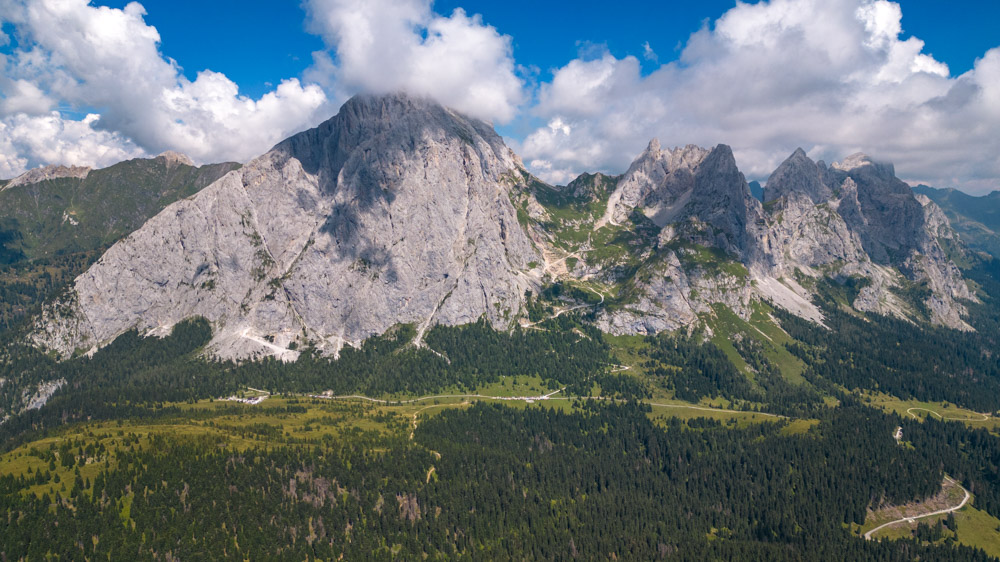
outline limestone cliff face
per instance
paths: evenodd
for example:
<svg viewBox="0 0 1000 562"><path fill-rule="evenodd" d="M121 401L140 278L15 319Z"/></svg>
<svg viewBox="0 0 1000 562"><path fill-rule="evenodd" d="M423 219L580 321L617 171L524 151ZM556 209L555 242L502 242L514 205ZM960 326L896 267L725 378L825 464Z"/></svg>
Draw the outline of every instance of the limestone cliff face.
<svg viewBox="0 0 1000 562"><path fill-rule="evenodd" d="M930 293L923 303L929 311L931 321L958 329L970 329L962 318L966 311L960 301L973 299L960 271L946 255L939 241L948 235L939 215L917 199L908 185L896 178L891 164L877 162L862 154L855 154L829 167L813 161L799 149L774 172L768 181L765 198L769 203L769 219L774 246L782 253L778 262L783 273L800 272L808 275L861 276L870 282L854 304L856 308L907 317L913 315L896 292L909 282L924 285Z"/></svg>
<svg viewBox="0 0 1000 562"><path fill-rule="evenodd" d="M211 350L219 357L247 358L266 354L294 360L290 344L312 344L330 354L401 323L415 323L422 331L432 324L464 324L485 316L499 329L508 326L518 314L530 279L522 272L539 257L518 221L507 190L521 177L519 161L490 126L421 99L394 95L355 97L333 118L316 128L293 136L190 198L170 206L108 252L76 282L69 296L49 308L38 323L34 341L64 354L102 344L134 326L144 332L164 331L186 317L202 315L216 328Z"/></svg>
<svg viewBox="0 0 1000 562"><path fill-rule="evenodd" d="M730 147L721 144L710 150L691 145L670 150L661 150L655 138L619 181L609 200L604 219L598 226L621 224L635 210L639 210L660 227L672 224L692 223L703 233L704 241L755 263L764 256L762 249L765 231L761 204L750 193L749 187L739 170ZM707 230L697 225L708 225Z"/></svg>
<svg viewBox="0 0 1000 562"><path fill-rule="evenodd" d="M626 220L633 209L639 208L661 226L671 222L682 210L693 192L696 169L708 155L709 151L693 145L669 150L661 150L658 139L653 139L645 150L632 164L620 180L610 198L606 213L601 224L620 224Z"/></svg>
<svg viewBox="0 0 1000 562"><path fill-rule="evenodd" d="M271 355L291 361L306 344L331 354L402 323L417 325L419 337L433 324L461 325L485 316L497 328L509 327L519 317L525 293L545 278L573 277L618 287L616 301L597 310L597 325L613 333L653 333L693 326L719 303L748 319L755 300L766 300L809 319L823 322L809 289L819 277L867 279L854 307L966 329L962 301L974 298L945 249L954 253L957 240L937 206L917 199L888 165L857 154L829 167L797 150L770 176L762 202L754 197L728 146L662 149L655 139L622 176L585 175L564 188L545 186L531 177L490 126L422 99L394 95L354 97L328 122L290 138L191 197L171 205L111 249L35 322L34 342L65 355L103 345L128 329L164 334L181 319L204 315L216 329L210 352L225 359ZM531 233L517 220L516 201Z"/></svg>
<svg viewBox="0 0 1000 562"><path fill-rule="evenodd" d="M724 304L745 318L751 311L750 302L756 298L766 299L809 319L821 321L820 313L811 303L811 293L799 281L822 278L862 277L869 280L854 304L857 309L917 319L925 308L930 321L958 329L969 329L962 301L974 299L957 267L948 259L940 242L956 239L942 213L914 197L908 185L897 179L891 164L879 163L859 153L829 167L813 161L799 148L769 177L762 205L752 197L728 147L721 145L709 151L694 146L662 151L655 139L630 167L609 199L604 225L618 225L633 212L640 211L661 227L656 260L644 264L636 276L637 302L601 316L601 327L617 333L648 333L691 325L715 303ZM731 260L745 267L745 276L733 268L705 267L706 259L695 259L700 247L722 250L713 260ZM912 294L927 295L916 307L902 296L909 288Z"/></svg>
<svg viewBox="0 0 1000 562"><path fill-rule="evenodd" d="M763 275L772 268L765 218L760 201L753 197L729 147L722 144L710 150L693 146L662 151L655 138L623 175L610 198L602 227L613 227L623 222L633 212L640 212L661 228L653 256L642 264L633 280L636 301L600 314L598 325L609 332L647 334L690 326L702 315L711 313L711 304L724 304L744 317L749 317L755 276Z"/></svg>

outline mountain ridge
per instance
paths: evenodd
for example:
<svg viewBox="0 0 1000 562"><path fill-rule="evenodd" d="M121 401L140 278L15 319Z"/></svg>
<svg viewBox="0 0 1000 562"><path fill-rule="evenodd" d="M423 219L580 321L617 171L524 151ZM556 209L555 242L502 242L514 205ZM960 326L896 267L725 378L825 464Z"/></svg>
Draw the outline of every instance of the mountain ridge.
<svg viewBox="0 0 1000 562"><path fill-rule="evenodd" d="M653 333L697 326L721 304L747 319L758 300L769 301L812 321L823 322L811 289L822 277L866 279L854 308L968 330L962 302L976 299L938 241L945 228L894 174L892 166L856 153L829 167L796 150L768 180L763 203L753 195L728 146L663 149L654 138L622 176L585 175L566 186L548 186L531 175L490 126L424 99L394 94L351 98L329 121L291 137L189 199L175 203L117 244L77 281L66 299L47 308L32 336L36 344L65 355L99 346L128 329L162 335L183 318L203 315L217 330L209 350L217 357L238 359L271 356L293 361L305 346L329 355L404 323L417 326L417 346L428 326L466 324L484 317L496 328L511 328L523 314L527 293L559 280L583 284L585 290L602 296L593 321L611 333Z"/></svg>

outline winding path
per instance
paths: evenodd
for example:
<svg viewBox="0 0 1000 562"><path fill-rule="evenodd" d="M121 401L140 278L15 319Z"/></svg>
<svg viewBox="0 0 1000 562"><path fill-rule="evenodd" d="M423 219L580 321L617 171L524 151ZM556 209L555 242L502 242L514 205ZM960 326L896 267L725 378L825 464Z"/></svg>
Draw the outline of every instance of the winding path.
<svg viewBox="0 0 1000 562"><path fill-rule="evenodd" d="M959 487L964 493L964 497L958 505L949 508L911 517L906 517L885 523L865 533L864 537L868 540L872 540L872 535L884 528L904 522L914 522L915 520L950 513L958 510L964 507L968 502L972 495L967 490L952 479L946 476L945 479Z"/></svg>
<svg viewBox="0 0 1000 562"><path fill-rule="evenodd" d="M615 401L620 399L600 396L577 396L553 397L566 389L564 387L545 394L533 396L496 396L477 394L445 394L428 396L399 400L380 399L356 394L344 395L311 394L307 397L328 400L358 400L387 405L397 405L412 404L437 399L473 399L507 401L522 401L530 403L545 401L600 400ZM706 407L702 406L683 404L667 404L645 400L641 402L654 407L684 409L709 412L742 415L758 415L778 419L787 419L787 416L763 412ZM457 404L437 404L425 407L415 413L412 426L415 430L417 415L425 409L433 407L446 407L468 405L468 401Z"/></svg>
<svg viewBox="0 0 1000 562"><path fill-rule="evenodd" d="M555 311L552 315L535 322L521 322L520 325L523 328L531 328L537 325L558 317L569 312L586 308L591 308L601 306L605 301L605 295L589 286L585 286L585 288L596 294L600 297L600 302L595 304L585 304L568 307Z"/></svg>
<svg viewBox="0 0 1000 562"><path fill-rule="evenodd" d="M925 411L934 415L943 420L949 420L969 422L983 422L988 421L991 419L990 415L976 412L971 412L974 414L982 417L984 419L974 419L959 417L945 417L936 411L920 407L911 407L905 411L914 418L919 419L917 415L913 413L914 410L919 411Z"/></svg>

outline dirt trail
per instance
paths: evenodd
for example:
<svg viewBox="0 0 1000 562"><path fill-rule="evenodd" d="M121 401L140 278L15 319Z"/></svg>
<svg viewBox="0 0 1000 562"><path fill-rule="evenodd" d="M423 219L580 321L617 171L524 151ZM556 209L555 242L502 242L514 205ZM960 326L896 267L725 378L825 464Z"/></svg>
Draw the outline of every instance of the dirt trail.
<svg viewBox="0 0 1000 562"><path fill-rule="evenodd" d="M964 507L970 499L972 495L967 490L952 479L946 476L945 479L949 482L960 488L964 493L964 497L958 505L947 508L909 517L904 517L883 524L867 532L864 536L866 540L871 540L874 534L884 528L906 522L912 523L916 520L954 512Z"/></svg>
<svg viewBox="0 0 1000 562"><path fill-rule="evenodd" d="M944 420L948 420L970 422L983 422L988 421L991 419L990 415L976 412L971 412L974 414L982 417L982 419L972 419L965 417L946 417L935 411L926 408L918 407L911 407L906 410L907 413L916 419L920 418L912 411L925 411L936 416L940 419Z"/></svg>

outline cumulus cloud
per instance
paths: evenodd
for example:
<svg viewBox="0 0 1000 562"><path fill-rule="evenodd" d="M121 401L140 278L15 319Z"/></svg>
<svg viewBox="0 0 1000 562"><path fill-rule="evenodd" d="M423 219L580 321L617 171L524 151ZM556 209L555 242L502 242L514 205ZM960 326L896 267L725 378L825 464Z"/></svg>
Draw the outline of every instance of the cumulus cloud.
<svg viewBox="0 0 1000 562"><path fill-rule="evenodd" d="M256 101L239 94L237 85L222 74L205 70L193 82L184 77L176 63L160 54L158 30L144 22L145 9L135 1L120 9L91 6L87 0L0 0L0 20L13 25L19 38L16 49L1 60L4 77L0 82L0 111L7 135L28 123L46 123L58 130L60 155L33 142L5 140L24 151L6 159L28 166L53 162L96 164L107 161L100 155L134 154L139 147L152 154L167 149L183 151L197 161L244 160L265 150L289 134L315 124L318 110L326 104L326 95L319 86L288 79ZM57 102L62 106L100 112L100 118L73 119L48 112ZM100 149L93 143L105 143Z"/></svg>
<svg viewBox="0 0 1000 562"><path fill-rule="evenodd" d="M316 64L310 77L326 82L341 98L359 91L382 93L400 90L433 98L444 104L484 120L506 122L512 119L524 98L523 83L517 74L511 47L511 39L483 22L479 15L468 16L460 7L447 17L433 13L430 0L305 0L309 29L322 36L333 55L323 52L314 55Z"/></svg>
<svg viewBox="0 0 1000 562"><path fill-rule="evenodd" d="M734 147L740 166L753 177L764 177L798 146L827 161L861 150L895 162L900 176L941 185L958 185L973 191L997 187L1000 119L1000 49L990 50L968 73L952 78L947 66L924 52L924 43L916 37L900 39L902 13L898 4L881 0L773 0L752 5L740 4L689 38L680 58L643 77L636 57L617 58L608 53L599 58L577 59L556 70L551 81L541 86L536 114L550 124L557 119L566 127L544 126L526 137L520 147L527 163L548 180L562 182L587 169L622 171L653 136L666 145L727 143Z"/></svg>
<svg viewBox="0 0 1000 562"><path fill-rule="evenodd" d="M0 177L9 178L19 175L30 167L31 158L38 162L57 162L62 164L104 167L125 159L143 156L144 152L128 140L115 133L94 128L100 116L91 114L80 120L65 120L56 111L46 115L31 115L21 113L0 120Z"/></svg>

